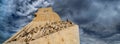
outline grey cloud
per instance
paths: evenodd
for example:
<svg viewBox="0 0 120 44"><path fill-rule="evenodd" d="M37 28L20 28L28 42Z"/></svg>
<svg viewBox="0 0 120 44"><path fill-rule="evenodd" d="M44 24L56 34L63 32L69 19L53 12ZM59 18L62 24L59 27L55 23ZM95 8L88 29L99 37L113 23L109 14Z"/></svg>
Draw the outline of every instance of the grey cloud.
<svg viewBox="0 0 120 44"><path fill-rule="evenodd" d="M120 3L119 3L120 1L116 0L43 0L43 2L41 2L42 0L13 0L7 3L5 3L9 0L2 0L0 4L1 5L0 8L3 10L0 10L0 28L1 26L0 31L0 35L3 35L1 36L0 37L0 42L2 42L8 38L14 33L31 21L34 16L33 17L34 11L35 13L37 9L41 7L45 7L51 5L53 7L54 11L56 11L60 16L63 20L69 19L70 20L80 25L81 43L82 44L120 44L120 27L119 29L120 25L120 19L119 21L120 14L119 16L120 10ZM2 34L5 33L4 35ZM7 37L4 37L5 36Z"/></svg>

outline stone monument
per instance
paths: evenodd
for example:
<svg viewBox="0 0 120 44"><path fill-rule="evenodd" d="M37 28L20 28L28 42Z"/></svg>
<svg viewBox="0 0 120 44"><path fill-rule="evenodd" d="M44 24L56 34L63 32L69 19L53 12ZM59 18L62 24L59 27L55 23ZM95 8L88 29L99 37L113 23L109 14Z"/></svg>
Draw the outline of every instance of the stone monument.
<svg viewBox="0 0 120 44"><path fill-rule="evenodd" d="M28 24L19 31L16 33L10 38L3 43L4 44L80 44L79 29L78 25L75 24L68 20L64 21L61 20L57 13L54 12L51 7L47 7L49 8L42 8L38 9L38 10L35 14L35 18Z"/></svg>

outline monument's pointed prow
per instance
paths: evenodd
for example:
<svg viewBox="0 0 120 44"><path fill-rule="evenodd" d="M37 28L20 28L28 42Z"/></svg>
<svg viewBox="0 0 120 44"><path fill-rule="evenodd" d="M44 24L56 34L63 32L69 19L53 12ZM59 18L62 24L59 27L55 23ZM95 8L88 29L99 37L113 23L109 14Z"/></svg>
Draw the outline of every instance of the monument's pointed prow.
<svg viewBox="0 0 120 44"><path fill-rule="evenodd" d="M53 11L51 7L47 8L42 8L38 9L38 10L35 14L35 18L27 25L24 27L14 35L3 43L4 44L80 44L79 33L79 29L78 25L75 24L70 21L66 20L68 21L62 21L58 15L58 14Z"/></svg>
<svg viewBox="0 0 120 44"><path fill-rule="evenodd" d="M36 17L33 19L33 21L38 22L42 22L46 23L47 22L60 21L61 20L59 16L58 17L57 13L54 12L51 7L47 8L43 8L39 9L38 10L35 14Z"/></svg>

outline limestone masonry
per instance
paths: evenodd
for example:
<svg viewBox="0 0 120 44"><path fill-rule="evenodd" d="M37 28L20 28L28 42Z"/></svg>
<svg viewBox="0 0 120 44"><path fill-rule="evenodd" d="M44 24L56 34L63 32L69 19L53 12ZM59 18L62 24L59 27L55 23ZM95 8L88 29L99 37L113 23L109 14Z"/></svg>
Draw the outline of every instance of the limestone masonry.
<svg viewBox="0 0 120 44"><path fill-rule="evenodd" d="M35 14L35 18L27 25L24 27L10 38L3 43L4 44L80 44L79 29L78 25L75 24L68 20L64 21L61 20L57 13L54 12L51 7L47 7L49 8L42 8L38 9L38 10Z"/></svg>

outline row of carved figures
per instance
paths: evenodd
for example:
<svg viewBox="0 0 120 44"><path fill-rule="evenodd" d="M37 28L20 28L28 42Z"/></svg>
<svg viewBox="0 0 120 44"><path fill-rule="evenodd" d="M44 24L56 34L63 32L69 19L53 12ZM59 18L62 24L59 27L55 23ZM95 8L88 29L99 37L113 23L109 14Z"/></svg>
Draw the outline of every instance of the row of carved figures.
<svg viewBox="0 0 120 44"><path fill-rule="evenodd" d="M73 23L72 22L67 20L68 21L61 21L49 23L47 23L43 26L39 25L38 27L33 28L29 31L23 31L23 33L22 33L15 38L10 41L15 41L19 40L23 42L27 42L25 43L28 44L30 43L28 42L39 38L53 33L64 29L73 25Z"/></svg>

